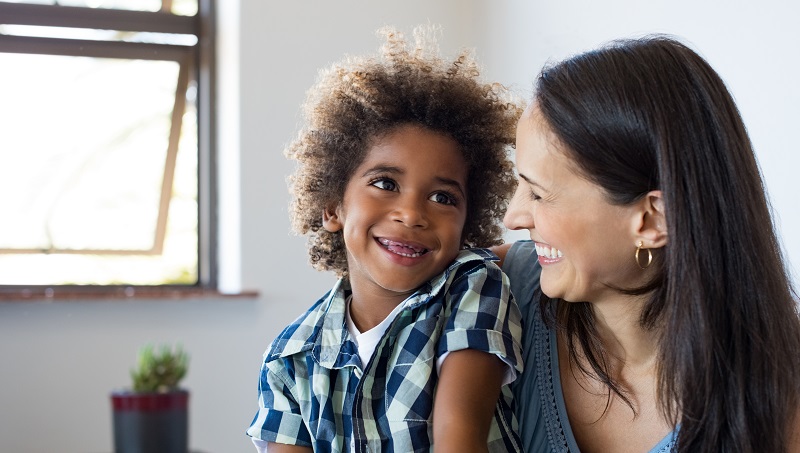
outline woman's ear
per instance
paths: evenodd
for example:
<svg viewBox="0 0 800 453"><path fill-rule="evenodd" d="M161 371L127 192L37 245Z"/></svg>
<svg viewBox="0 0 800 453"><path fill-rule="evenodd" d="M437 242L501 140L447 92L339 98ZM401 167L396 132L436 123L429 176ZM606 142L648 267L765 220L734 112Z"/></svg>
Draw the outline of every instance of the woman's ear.
<svg viewBox="0 0 800 453"><path fill-rule="evenodd" d="M329 206L323 210L323 217L322 222L323 228L327 231L332 233L339 231L343 229L343 224L339 217L338 210L338 206Z"/></svg>
<svg viewBox="0 0 800 453"><path fill-rule="evenodd" d="M634 231L635 243L642 242L644 248L660 248L666 245L668 238L664 200L661 190L655 190L647 193L637 204L638 207L636 216L634 220Z"/></svg>

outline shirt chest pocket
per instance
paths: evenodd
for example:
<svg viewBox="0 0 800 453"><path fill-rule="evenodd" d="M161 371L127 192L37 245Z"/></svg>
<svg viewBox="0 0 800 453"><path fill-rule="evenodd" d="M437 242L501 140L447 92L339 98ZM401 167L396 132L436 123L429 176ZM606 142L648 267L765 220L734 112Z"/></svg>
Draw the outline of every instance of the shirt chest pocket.
<svg viewBox="0 0 800 453"><path fill-rule="evenodd" d="M436 366L436 350L442 328L439 317L431 317L413 323L405 327L397 334L389 361L385 400L386 415L389 421L418 422L429 423L432 417L433 399L437 379Z"/></svg>

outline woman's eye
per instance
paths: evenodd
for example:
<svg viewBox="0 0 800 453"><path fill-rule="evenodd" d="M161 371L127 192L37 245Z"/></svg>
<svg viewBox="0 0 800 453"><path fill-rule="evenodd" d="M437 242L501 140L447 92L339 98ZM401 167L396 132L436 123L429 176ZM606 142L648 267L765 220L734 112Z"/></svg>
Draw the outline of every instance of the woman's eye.
<svg viewBox="0 0 800 453"><path fill-rule="evenodd" d="M455 205L456 201L454 197L446 193L438 192L433 194L430 198L430 200L439 203L449 205Z"/></svg>
<svg viewBox="0 0 800 453"><path fill-rule="evenodd" d="M541 199L542 198L535 193L536 192L530 191L529 194L531 200L536 201Z"/></svg>
<svg viewBox="0 0 800 453"><path fill-rule="evenodd" d="M380 189L385 190L392 191L396 190L396 183L389 179L382 178L374 181L370 183L372 185Z"/></svg>

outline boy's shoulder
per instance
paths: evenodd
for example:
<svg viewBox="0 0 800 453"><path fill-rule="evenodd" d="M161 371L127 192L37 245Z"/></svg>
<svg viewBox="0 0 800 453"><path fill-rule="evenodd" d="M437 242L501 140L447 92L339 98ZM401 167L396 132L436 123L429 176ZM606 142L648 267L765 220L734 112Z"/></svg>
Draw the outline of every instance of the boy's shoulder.
<svg viewBox="0 0 800 453"><path fill-rule="evenodd" d="M489 249L481 248L467 248L459 251L452 263L448 267L448 271L465 267L473 267L466 265L470 264L479 266L499 261L499 257Z"/></svg>
<svg viewBox="0 0 800 453"><path fill-rule="evenodd" d="M489 278L497 280L504 280L503 273L497 263L499 260L498 256L488 249L480 248L468 248L460 251L454 260L448 267L439 277L434 279L431 283L433 293L439 292L442 288L450 286L456 282L470 276L474 276L477 274L488 274Z"/></svg>
<svg viewBox="0 0 800 453"><path fill-rule="evenodd" d="M492 272L501 271L498 265L499 257L488 249L480 248L470 248L461 250L454 260L445 272L446 276L455 273L455 277L468 273L479 271L487 271Z"/></svg>
<svg viewBox="0 0 800 453"><path fill-rule="evenodd" d="M341 283L341 280L338 284L319 299L304 313L283 329L281 333L274 339L264 356L265 363L281 358L304 352L313 349L324 327L326 315Z"/></svg>
<svg viewBox="0 0 800 453"><path fill-rule="evenodd" d="M488 249L484 248L479 248L469 248L461 250L457 256L455 260L457 262L461 261L462 262L473 260L480 259L486 262L492 262L499 261L499 257L495 253Z"/></svg>

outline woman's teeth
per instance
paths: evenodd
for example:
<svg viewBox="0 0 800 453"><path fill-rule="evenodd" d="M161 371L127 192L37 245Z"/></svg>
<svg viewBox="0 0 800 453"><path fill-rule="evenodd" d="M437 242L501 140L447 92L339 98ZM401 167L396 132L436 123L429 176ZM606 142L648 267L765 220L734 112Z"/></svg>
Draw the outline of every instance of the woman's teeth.
<svg viewBox="0 0 800 453"><path fill-rule="evenodd" d="M536 244L535 248L538 255L544 257L552 259L563 257L563 253L559 250L548 246Z"/></svg>

